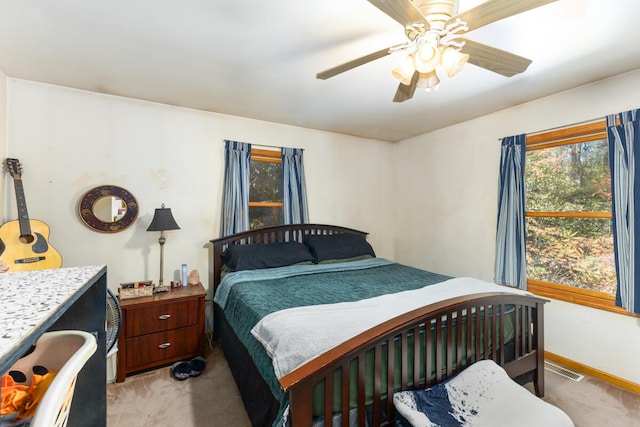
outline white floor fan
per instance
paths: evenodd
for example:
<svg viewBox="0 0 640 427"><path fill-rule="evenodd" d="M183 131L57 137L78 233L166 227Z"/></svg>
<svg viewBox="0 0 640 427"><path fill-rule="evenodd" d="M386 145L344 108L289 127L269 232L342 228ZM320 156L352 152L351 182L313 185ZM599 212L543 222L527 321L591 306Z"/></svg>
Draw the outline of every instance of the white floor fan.
<svg viewBox="0 0 640 427"><path fill-rule="evenodd" d="M121 322L122 314L120 304L118 299L107 287L106 310L106 347L107 359L117 352L117 343L121 327Z"/></svg>

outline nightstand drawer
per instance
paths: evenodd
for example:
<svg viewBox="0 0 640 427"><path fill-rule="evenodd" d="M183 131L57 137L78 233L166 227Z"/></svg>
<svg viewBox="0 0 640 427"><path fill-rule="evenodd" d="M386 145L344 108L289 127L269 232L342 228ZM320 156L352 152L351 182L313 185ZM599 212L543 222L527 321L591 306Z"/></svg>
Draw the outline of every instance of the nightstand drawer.
<svg viewBox="0 0 640 427"><path fill-rule="evenodd" d="M196 299L182 301L148 306L138 308L128 309L126 315L126 336L130 338L162 331L194 325L198 323L199 319L199 301Z"/></svg>
<svg viewBox="0 0 640 427"><path fill-rule="evenodd" d="M132 351L127 351L126 362L127 370L131 370L144 369L147 365L151 365L166 359L171 359L181 355L190 353L199 348L200 333L198 324L190 327L171 330L127 339L127 345Z"/></svg>

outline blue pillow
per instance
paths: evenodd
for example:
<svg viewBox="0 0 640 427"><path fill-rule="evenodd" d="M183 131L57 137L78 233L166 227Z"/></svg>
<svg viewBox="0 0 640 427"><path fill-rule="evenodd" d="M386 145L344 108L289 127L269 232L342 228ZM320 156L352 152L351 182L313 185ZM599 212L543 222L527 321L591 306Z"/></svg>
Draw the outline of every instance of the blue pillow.
<svg viewBox="0 0 640 427"><path fill-rule="evenodd" d="M352 258L360 257L364 255L375 257L375 252L364 236L352 234L334 234L330 235L304 235L304 244L308 247L310 252L313 256L316 263L318 263L329 260L342 260Z"/></svg>
<svg viewBox="0 0 640 427"><path fill-rule="evenodd" d="M309 251L306 246L298 242L278 242L280 243L262 244L230 245L223 253L222 257L224 264L232 271L250 270L279 267L306 262L313 262L314 258Z"/></svg>

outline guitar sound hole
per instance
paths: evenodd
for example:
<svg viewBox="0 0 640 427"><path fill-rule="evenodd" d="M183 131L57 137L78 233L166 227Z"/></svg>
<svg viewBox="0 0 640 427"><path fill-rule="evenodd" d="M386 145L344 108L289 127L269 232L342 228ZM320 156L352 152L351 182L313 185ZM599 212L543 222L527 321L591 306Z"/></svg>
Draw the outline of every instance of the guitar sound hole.
<svg viewBox="0 0 640 427"><path fill-rule="evenodd" d="M32 236L34 235L21 235L19 239L22 243L27 244L33 243L32 242L36 239Z"/></svg>

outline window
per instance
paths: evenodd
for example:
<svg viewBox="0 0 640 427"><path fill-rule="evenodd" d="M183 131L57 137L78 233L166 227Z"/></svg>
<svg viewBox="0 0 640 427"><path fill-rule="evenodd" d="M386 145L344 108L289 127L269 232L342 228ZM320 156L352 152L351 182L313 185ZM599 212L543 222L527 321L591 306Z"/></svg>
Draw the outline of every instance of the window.
<svg viewBox="0 0 640 427"><path fill-rule="evenodd" d="M614 303L616 284L611 205L611 185L606 128L607 124L603 121L535 135L527 136L527 151L525 171L525 181L527 284L530 291L542 295L581 304L618 311Z"/></svg>
<svg viewBox="0 0 640 427"><path fill-rule="evenodd" d="M282 163L280 151L260 149L252 148L251 153L249 182L250 180L249 201L249 221L250 229L281 224L283 223L283 212L282 191L283 187L282 176Z"/></svg>

